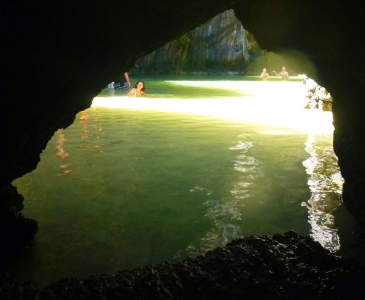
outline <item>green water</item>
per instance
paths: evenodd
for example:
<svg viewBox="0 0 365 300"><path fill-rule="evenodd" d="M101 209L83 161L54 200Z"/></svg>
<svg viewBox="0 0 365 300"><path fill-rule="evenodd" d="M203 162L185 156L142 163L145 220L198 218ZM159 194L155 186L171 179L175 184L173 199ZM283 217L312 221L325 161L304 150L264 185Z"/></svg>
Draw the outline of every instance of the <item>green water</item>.
<svg viewBox="0 0 365 300"><path fill-rule="evenodd" d="M324 237L326 247L338 250L339 243L331 212L340 206L341 178L332 148L332 134L313 134L255 123L192 114L144 109L93 107L77 114L74 124L68 128L57 131L42 154L38 169L13 182L25 199L24 215L40 222L36 245L9 266L9 272L17 276L23 281L31 279L43 286L67 276L86 276L99 273L109 274L120 270L169 261L179 261L225 244L234 238L252 235L271 234L293 230L300 234ZM142 78L146 83L146 92L152 101L154 97L182 98L186 101L209 97L213 100L225 96L243 98L254 93L249 90L243 92L217 88L192 88L167 82L162 78ZM125 95L125 91L114 92L106 88L100 95L109 97ZM329 219L323 223L323 211ZM240 77L231 77L233 81L241 81ZM216 77L217 85L224 78ZM203 80L213 80L205 76ZM323 188L323 181L328 189Z"/></svg>
<svg viewBox="0 0 365 300"><path fill-rule="evenodd" d="M183 75L177 76L165 76L143 77L133 77L130 79L132 88L138 80L144 81L146 85L146 92L149 97L179 98L183 98L187 100L192 99L196 99L208 97L210 98L223 97L227 96L227 92L231 96L237 96L239 97L252 94L252 92L248 90L244 93L231 89L228 91L222 88L206 87L198 86L200 87L183 87L177 88L176 84L169 81L208 81L219 82L228 80L232 82L250 82L261 81L258 76L211 76L203 75L201 76ZM113 91L110 89L105 89L100 94L100 96L124 96L127 92L123 90ZM275 76L270 78L270 82L279 82L281 81L280 77ZM300 84L301 79L293 77L289 82Z"/></svg>

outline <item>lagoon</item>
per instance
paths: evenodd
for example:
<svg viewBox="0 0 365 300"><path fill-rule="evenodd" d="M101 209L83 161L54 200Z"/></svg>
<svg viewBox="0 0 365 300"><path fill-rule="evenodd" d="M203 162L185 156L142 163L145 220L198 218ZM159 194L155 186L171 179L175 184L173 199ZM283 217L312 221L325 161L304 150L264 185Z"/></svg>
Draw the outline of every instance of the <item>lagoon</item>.
<svg viewBox="0 0 365 300"><path fill-rule="evenodd" d="M333 131L331 112L303 109L305 87L299 80L262 82L253 77L231 76L176 76L135 78L131 77L131 82L142 79L146 84L147 98L127 98L124 91L114 91L107 87L94 99L91 107L77 114L75 121L69 128L57 130L42 154L37 169L13 182L25 199L23 215L38 220L39 228L35 246L9 265L9 272L24 282L30 279L43 286L66 277L85 276L102 273L109 274L122 270L168 261L172 262L199 255L239 237L279 233L293 230L302 235L309 235L332 252L356 257L352 240L342 241L339 230L351 231L353 222L342 204L341 198L343 182L332 147ZM336 222L335 211L342 211Z"/></svg>

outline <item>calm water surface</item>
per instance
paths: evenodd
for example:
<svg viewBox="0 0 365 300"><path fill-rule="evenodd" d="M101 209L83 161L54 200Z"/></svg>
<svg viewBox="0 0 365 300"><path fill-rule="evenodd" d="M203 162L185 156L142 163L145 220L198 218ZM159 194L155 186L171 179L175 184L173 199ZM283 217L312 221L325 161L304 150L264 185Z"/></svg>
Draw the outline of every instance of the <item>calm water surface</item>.
<svg viewBox="0 0 365 300"><path fill-rule="evenodd" d="M303 87L300 82L250 82L237 77L224 78L220 77L145 78L148 97L144 99L124 98L125 91L103 90L90 108L78 114L73 125L57 131L42 154L38 169L13 182L25 199L24 215L40 222L36 245L10 266L10 272L24 281L31 279L43 286L67 276L85 276L98 273L109 273L165 261L179 261L225 244L234 238L255 235L283 233L291 229L302 235L310 235L333 253L342 249L333 213L341 204L342 180L332 148L331 113L304 111L302 103ZM307 130L303 129L312 118L323 120L320 124Z"/></svg>

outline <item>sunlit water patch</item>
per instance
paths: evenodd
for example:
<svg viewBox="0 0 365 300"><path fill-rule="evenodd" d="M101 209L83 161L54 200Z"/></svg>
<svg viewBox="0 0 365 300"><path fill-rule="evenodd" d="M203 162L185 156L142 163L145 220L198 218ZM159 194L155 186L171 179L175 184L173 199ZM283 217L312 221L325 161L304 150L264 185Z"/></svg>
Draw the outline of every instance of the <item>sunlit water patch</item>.
<svg viewBox="0 0 365 300"><path fill-rule="evenodd" d="M332 135L324 134L308 134L305 150L311 155L303 164L309 177L308 184L312 194L308 202L302 204L308 208L309 212L309 220L311 227L310 235L323 246L333 252L340 250L340 240L337 233L337 229L334 224L334 212L341 203L341 199L343 180L338 167L337 158L333 151L332 139Z"/></svg>
<svg viewBox="0 0 365 300"><path fill-rule="evenodd" d="M333 252L341 246L333 221L333 212L340 203L342 180L332 148L332 114L318 111L309 111L302 108L302 85L298 83L274 83L208 80L199 83L155 80L146 81L148 98L126 98L119 92L105 90L95 99L91 108L79 113L73 125L57 131L42 154L37 169L14 182L25 199L24 214L39 221L39 231L36 237L36 245L8 268L23 281L32 279L43 285L67 276L85 276L97 273L108 273L166 261L176 261L201 254L208 250L224 245L232 239L252 235L271 234L292 230L304 235L310 235ZM272 93L281 91L279 98Z"/></svg>

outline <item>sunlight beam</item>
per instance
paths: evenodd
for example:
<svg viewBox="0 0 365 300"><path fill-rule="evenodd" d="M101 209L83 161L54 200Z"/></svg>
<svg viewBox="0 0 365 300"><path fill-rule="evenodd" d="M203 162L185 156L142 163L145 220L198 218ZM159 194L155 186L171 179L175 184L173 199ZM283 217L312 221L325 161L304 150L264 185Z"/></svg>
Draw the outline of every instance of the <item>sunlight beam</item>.
<svg viewBox="0 0 365 300"><path fill-rule="evenodd" d="M184 99L174 98L165 99L163 98L140 98L118 97L95 97L91 106L99 106L113 108L129 109L162 111L215 117L243 122L257 123L276 126L298 131L310 133L332 133L334 129L332 123L332 113L318 110L304 109L305 102L304 95L305 89L301 83L281 82L258 82L236 81L177 81L173 83L189 86L211 87L239 91L246 95L241 97L230 97L228 92L227 97L215 98ZM262 133L269 134L274 134L283 130L275 130ZM246 96L249 92L251 96Z"/></svg>

